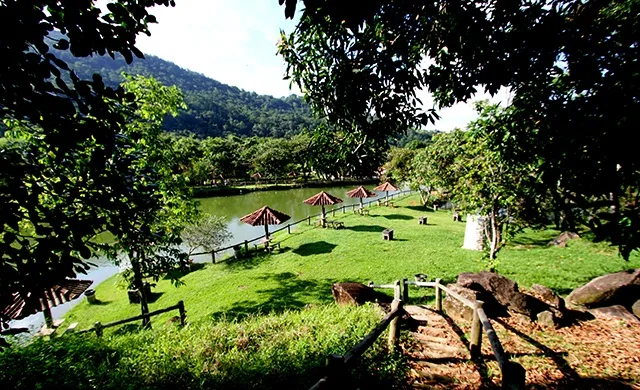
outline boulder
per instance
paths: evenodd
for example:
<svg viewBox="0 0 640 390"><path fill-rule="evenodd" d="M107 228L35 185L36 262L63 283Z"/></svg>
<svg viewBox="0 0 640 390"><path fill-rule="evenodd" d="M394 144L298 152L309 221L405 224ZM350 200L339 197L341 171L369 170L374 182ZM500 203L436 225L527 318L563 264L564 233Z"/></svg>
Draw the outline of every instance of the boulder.
<svg viewBox="0 0 640 390"><path fill-rule="evenodd" d="M337 304L351 304L360 305L366 302L371 302L375 301L376 296L375 292L372 288L360 283L352 282L344 282L340 283L332 284L332 292L334 299Z"/></svg>
<svg viewBox="0 0 640 390"><path fill-rule="evenodd" d="M590 308L614 305L617 304L630 305L640 298L640 269L625 271L604 275L594 279L588 283L572 291L567 298L567 303L573 306Z"/></svg>
<svg viewBox="0 0 640 390"><path fill-rule="evenodd" d="M553 312L549 310L544 311L540 312L536 315L536 323L544 327L553 328L558 328L560 325L560 320Z"/></svg>
<svg viewBox="0 0 640 390"><path fill-rule="evenodd" d="M606 319L619 319L624 320L630 323L640 324L640 319L639 319L627 310L624 306L620 305L611 305L613 306L600 307L588 310L588 312L597 318Z"/></svg>
<svg viewBox="0 0 640 390"><path fill-rule="evenodd" d="M462 321L471 322L473 318L473 309L468 307L458 300L445 293L442 303L442 306L446 314L455 321ZM454 284L448 284L446 287L466 298L473 302L474 301L481 298L478 297L479 293L473 290Z"/></svg>
<svg viewBox="0 0 640 390"><path fill-rule="evenodd" d="M533 284L531 288L531 294L535 297L539 299L549 305L561 311L565 309L565 304L564 299L557 295L553 290L548 287L541 285L537 284Z"/></svg>
<svg viewBox="0 0 640 390"><path fill-rule="evenodd" d="M580 238L578 234L573 232L562 232L560 235L553 240L548 243L548 245L553 245L561 247L566 247L566 245L569 240Z"/></svg>
<svg viewBox="0 0 640 390"><path fill-rule="evenodd" d="M458 276L457 284L460 286L485 293L479 299L485 301L485 308L487 315L491 317L490 313L494 314L497 308L496 303L509 311L525 315L532 319L536 318L537 313L548 309L548 305L534 297L520 292L515 282L501 275L491 272L483 271L478 273L463 273Z"/></svg>
<svg viewBox="0 0 640 390"><path fill-rule="evenodd" d="M640 318L640 299L639 299L632 305L631 309L633 314L639 318Z"/></svg>

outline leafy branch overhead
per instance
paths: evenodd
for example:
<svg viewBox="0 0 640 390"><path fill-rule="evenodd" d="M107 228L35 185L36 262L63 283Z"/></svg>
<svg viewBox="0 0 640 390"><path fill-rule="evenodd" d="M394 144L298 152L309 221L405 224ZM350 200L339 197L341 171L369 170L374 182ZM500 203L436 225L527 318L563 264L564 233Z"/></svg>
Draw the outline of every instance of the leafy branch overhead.
<svg viewBox="0 0 640 390"><path fill-rule="evenodd" d="M282 34L278 51L287 63L287 77L301 88L315 112L340 131L351 132L358 138L380 139L408 128L425 125L437 117L434 109L469 100L480 88L493 95L504 86L512 95L510 120L513 125L503 134L511 147L503 156L514 163L524 162L540 163L538 174L546 191L552 194L553 208L561 210L568 228L572 230L586 223L599 238L617 245L625 258L640 246L640 160L632 142L624 142L635 132L640 121L640 26L640 1L588 2L545 0L514 2L492 0L451 2L445 0L428 2L371 0L350 7L337 0L278 0L285 8L285 16L292 18L300 3L304 3L297 26L290 35ZM434 107L424 107L415 94L422 89L434 95ZM496 137L497 147L505 148Z"/></svg>

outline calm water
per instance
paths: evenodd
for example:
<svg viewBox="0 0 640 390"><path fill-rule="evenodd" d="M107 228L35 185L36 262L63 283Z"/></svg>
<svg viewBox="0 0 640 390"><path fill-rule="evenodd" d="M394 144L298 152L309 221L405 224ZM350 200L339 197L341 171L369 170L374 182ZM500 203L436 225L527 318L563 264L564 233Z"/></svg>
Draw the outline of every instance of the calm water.
<svg viewBox="0 0 640 390"><path fill-rule="evenodd" d="M356 186L342 187L306 188L275 191L260 191L241 195L200 199L200 207L205 213L226 217L227 225L234 237L222 246L230 245L259 237L264 234L264 226L251 226L241 222L240 218L266 205L288 215L292 218L280 225L273 225L268 228L272 231L304 218L321 212L321 207L304 204L303 201L323 190L343 200L343 203L333 206L327 206L327 210L344 205L359 204L360 200L356 198L348 198L345 193ZM364 198L365 202L378 198ZM386 194L382 192L377 194L384 198ZM371 189L375 186L365 187Z"/></svg>
<svg viewBox="0 0 640 390"><path fill-rule="evenodd" d="M247 240L251 240L264 234L264 227L260 226L255 227L240 222L240 218L266 205L288 215L292 218L281 225L269 227L270 231L302 219L310 215L318 214L322 209L318 206L309 206L302 201L323 190L343 200L343 203L336 206L359 204L360 199L347 197L345 192L357 187L353 185L348 187L332 187L263 191L252 192L242 195L206 198L199 199L201 209L206 213L225 217L228 228L233 236L229 241L223 244L224 247ZM94 282L91 288L118 272L118 268L114 266L105 259L99 259L95 262L99 266L90 270L87 275L78 275L78 279L88 279ZM12 327L28 327L32 333L38 330L44 325L43 314L39 313L21 320L12 322ZM85 298L80 298L51 309L54 319L61 318L72 307ZM211 261L210 255L197 257L195 261ZM379 197L384 198L386 194L380 191ZM365 202L378 198L364 198ZM374 185L364 187L372 190ZM64 323L61 327L65 328L68 324ZM333 206L328 206L326 210L330 210ZM224 256L223 252L220 256Z"/></svg>

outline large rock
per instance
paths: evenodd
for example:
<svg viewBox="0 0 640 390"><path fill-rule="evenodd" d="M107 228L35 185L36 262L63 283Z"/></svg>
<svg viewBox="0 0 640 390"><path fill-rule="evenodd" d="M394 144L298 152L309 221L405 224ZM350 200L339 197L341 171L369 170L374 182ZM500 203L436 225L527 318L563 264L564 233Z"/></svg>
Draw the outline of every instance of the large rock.
<svg viewBox="0 0 640 390"><path fill-rule="evenodd" d="M591 308L595 307L608 306L616 304L630 305L640 298L640 268L634 270L624 271L601 276L578 288L571 292L567 298L567 303L573 306Z"/></svg>
<svg viewBox="0 0 640 390"><path fill-rule="evenodd" d="M470 322L473 318L473 309L468 307L458 300L445 293L445 296L442 302L442 305L445 313L455 321L465 321ZM478 296L479 293L473 290L462 287L455 284L447 284L448 288L473 302L480 298Z"/></svg>
<svg viewBox="0 0 640 390"><path fill-rule="evenodd" d="M531 287L531 292L533 296L539 299L549 305L561 311L565 309L565 304L564 299L557 295L553 290L548 287L538 284L533 284Z"/></svg>
<svg viewBox="0 0 640 390"><path fill-rule="evenodd" d="M608 319L619 319L624 320L630 323L640 324L640 319L639 319L627 310L624 306L620 305L611 305L613 306L599 307L587 311L597 318Z"/></svg>
<svg viewBox="0 0 640 390"><path fill-rule="evenodd" d="M515 282L501 275L491 272L484 271L477 273L463 273L458 276L457 285L484 293L480 299L485 301L486 310L488 315L495 310L494 304L491 300L510 311L528 316L532 319L536 318L537 313L544 311L548 309L548 305L534 297L520 292Z"/></svg>
<svg viewBox="0 0 640 390"><path fill-rule="evenodd" d="M371 302L375 301L377 295L372 288L360 283L352 282L344 282L340 283L332 284L332 292L334 299L337 304L351 304L360 305L366 302Z"/></svg>
<svg viewBox="0 0 640 390"><path fill-rule="evenodd" d="M573 232L563 232L557 237L553 240L548 243L548 245L553 245L561 247L566 247L568 241L574 239L580 238L578 234Z"/></svg>
<svg viewBox="0 0 640 390"><path fill-rule="evenodd" d="M639 299L632 305L631 310L632 308L632 313L639 318L640 318L640 299Z"/></svg>

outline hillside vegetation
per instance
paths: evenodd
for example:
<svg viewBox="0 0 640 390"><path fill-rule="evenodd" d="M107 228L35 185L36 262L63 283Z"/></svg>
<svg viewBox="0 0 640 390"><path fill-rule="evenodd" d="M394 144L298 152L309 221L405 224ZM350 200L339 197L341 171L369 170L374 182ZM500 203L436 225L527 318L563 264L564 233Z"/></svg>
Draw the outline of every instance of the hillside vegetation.
<svg viewBox="0 0 640 390"><path fill-rule="evenodd" d="M258 94L227 85L198 73L184 69L173 63L151 55L145 55L145 59L134 59L133 64L127 65L123 57L118 55L113 59L108 56L95 56L83 58L74 57L67 51L54 50L56 54L74 70L80 78L90 79L94 73L100 74L107 85L115 86L123 81L122 72L134 75L152 76L166 86L177 85L184 94L188 108L175 117L166 118L164 126L167 131L196 134L201 137L210 136L222 136L230 134L244 136L264 136L283 137L300 133L303 128L313 128L316 123L309 107L299 96L293 95L281 98Z"/></svg>

